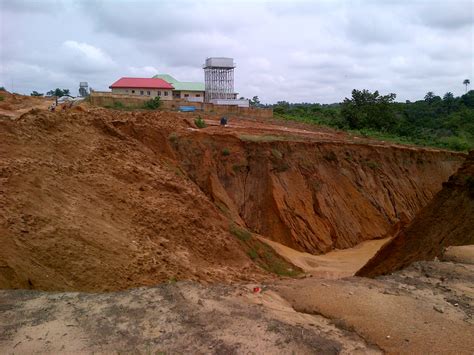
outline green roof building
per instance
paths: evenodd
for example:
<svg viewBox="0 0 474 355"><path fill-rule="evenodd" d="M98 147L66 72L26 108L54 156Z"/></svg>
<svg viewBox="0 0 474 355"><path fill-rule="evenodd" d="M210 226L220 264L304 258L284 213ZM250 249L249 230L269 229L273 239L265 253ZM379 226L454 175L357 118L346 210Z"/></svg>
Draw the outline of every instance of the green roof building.
<svg viewBox="0 0 474 355"><path fill-rule="evenodd" d="M173 92L173 98L178 99L184 99L188 101L195 102L203 102L205 93L205 87L204 83L196 82L183 82L179 81L170 75L168 74L159 74L152 77L154 78L158 78L163 80L169 83L174 87Z"/></svg>

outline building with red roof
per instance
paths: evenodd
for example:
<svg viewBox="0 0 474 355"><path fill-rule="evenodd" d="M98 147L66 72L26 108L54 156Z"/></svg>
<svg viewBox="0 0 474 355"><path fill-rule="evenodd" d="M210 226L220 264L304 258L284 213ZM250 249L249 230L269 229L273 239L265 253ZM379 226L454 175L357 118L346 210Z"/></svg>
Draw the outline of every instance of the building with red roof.
<svg viewBox="0 0 474 355"><path fill-rule="evenodd" d="M164 80L159 78L137 78L123 77L118 80L111 85L112 93L117 94L133 95L144 96L148 96L152 98L157 96L164 100L172 100L172 92L174 88L171 84Z"/></svg>

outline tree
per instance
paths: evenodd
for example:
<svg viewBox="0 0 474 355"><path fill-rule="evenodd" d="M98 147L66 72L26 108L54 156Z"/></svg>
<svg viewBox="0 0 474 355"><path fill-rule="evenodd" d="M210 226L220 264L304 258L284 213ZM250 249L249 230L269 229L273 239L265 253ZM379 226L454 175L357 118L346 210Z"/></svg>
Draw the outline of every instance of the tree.
<svg viewBox="0 0 474 355"><path fill-rule="evenodd" d="M447 110L448 115L451 111L452 107L454 103L454 97L453 93L449 92L447 92L443 97L443 102L445 105L447 109Z"/></svg>
<svg viewBox="0 0 474 355"><path fill-rule="evenodd" d="M68 89L63 89L62 92L63 90L63 95L61 96L70 95L70 90Z"/></svg>
<svg viewBox="0 0 474 355"><path fill-rule="evenodd" d="M464 86L465 84L466 90L466 94L467 92L467 88L469 84L470 86L470 80L469 79L465 79L463 82Z"/></svg>
<svg viewBox="0 0 474 355"><path fill-rule="evenodd" d="M424 99L428 104L432 104L434 102L434 98L435 96L434 92L428 91L424 98Z"/></svg>
<svg viewBox="0 0 474 355"><path fill-rule="evenodd" d="M389 130L395 126L396 118L393 107L393 103L397 95L393 93L386 95L380 95L378 91L372 93L367 90L362 90L362 91L354 89L352 92L352 99L345 98L343 103L341 112L342 116L346 121L348 125L351 129L356 129L367 128L385 131Z"/></svg>
<svg viewBox="0 0 474 355"><path fill-rule="evenodd" d="M250 101L250 105L253 107L258 107L260 106L260 102L258 96L254 96Z"/></svg>
<svg viewBox="0 0 474 355"><path fill-rule="evenodd" d="M33 91L30 95L31 96L33 96L40 97L44 95L41 93L36 92L38 91Z"/></svg>
<svg viewBox="0 0 474 355"><path fill-rule="evenodd" d="M59 97L67 95L70 95L70 90L68 89L62 89L56 88L56 89L48 91L46 94L48 96L55 96Z"/></svg>

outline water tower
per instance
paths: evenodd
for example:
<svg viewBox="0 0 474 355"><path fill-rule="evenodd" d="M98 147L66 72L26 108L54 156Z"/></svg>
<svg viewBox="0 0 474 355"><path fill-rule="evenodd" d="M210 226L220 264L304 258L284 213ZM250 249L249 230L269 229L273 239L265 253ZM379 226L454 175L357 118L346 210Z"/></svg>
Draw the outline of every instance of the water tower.
<svg viewBox="0 0 474 355"><path fill-rule="evenodd" d="M235 99L234 86L234 71L235 65L233 58L219 57L210 57L212 58L207 58L203 67L205 74L205 102L211 102L211 100L231 100Z"/></svg>
<svg viewBox="0 0 474 355"><path fill-rule="evenodd" d="M88 91L88 82L80 82L79 93L79 94L81 97L85 97L88 96L89 92Z"/></svg>

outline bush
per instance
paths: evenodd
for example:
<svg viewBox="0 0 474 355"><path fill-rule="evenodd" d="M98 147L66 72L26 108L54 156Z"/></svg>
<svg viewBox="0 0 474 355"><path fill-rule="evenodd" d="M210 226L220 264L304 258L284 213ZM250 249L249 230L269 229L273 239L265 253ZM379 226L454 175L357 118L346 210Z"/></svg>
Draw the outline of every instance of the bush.
<svg viewBox="0 0 474 355"><path fill-rule="evenodd" d="M230 150L228 148L224 148L222 152L222 155L227 156L231 155L230 154Z"/></svg>
<svg viewBox="0 0 474 355"><path fill-rule="evenodd" d="M6 91L5 87L1 86L3 87L0 87L0 91Z"/></svg>
<svg viewBox="0 0 474 355"><path fill-rule="evenodd" d="M121 109L125 107L123 103L119 101L114 101L113 106L113 108L117 109Z"/></svg>
<svg viewBox="0 0 474 355"><path fill-rule="evenodd" d="M158 109L161 105L161 103L160 96L159 98L158 96L154 98L145 102L144 106L143 106L145 109L154 110Z"/></svg>
<svg viewBox="0 0 474 355"><path fill-rule="evenodd" d="M198 118L194 119L196 120L194 121L196 126L201 129L207 127L207 126L205 122L199 115Z"/></svg>

